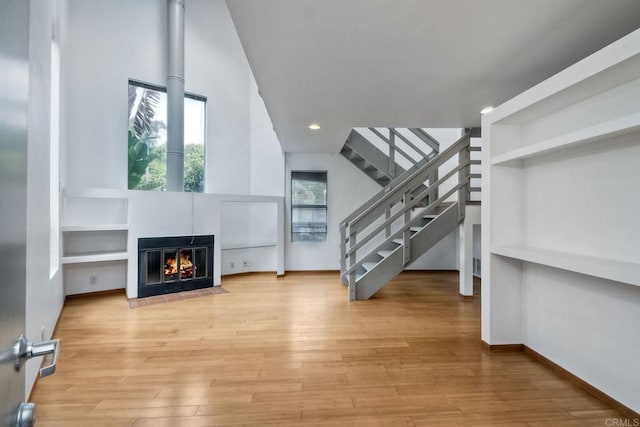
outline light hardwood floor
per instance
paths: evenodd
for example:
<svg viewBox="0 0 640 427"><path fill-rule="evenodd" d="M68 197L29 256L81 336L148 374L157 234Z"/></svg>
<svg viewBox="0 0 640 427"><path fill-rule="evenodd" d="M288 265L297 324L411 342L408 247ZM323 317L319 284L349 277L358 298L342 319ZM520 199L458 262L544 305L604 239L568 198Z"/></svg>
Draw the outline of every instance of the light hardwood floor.
<svg viewBox="0 0 640 427"><path fill-rule="evenodd" d="M480 347L480 297L463 302L457 295L457 273L409 273L402 274L371 300L350 303L336 273L291 273L280 279L265 274L223 278L223 285L230 293L131 309L123 295L107 295L67 300L56 333L62 342L57 374L38 381L31 399L37 404L38 426L172 426L266 425L427 425L604 426L606 419L623 416L523 353L488 353Z"/></svg>

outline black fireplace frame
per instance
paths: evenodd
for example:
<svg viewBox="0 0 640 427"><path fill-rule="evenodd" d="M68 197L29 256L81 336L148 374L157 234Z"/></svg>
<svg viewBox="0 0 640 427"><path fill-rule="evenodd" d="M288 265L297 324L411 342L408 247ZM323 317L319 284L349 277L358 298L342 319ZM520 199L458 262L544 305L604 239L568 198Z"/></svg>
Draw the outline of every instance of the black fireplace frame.
<svg viewBox="0 0 640 427"><path fill-rule="evenodd" d="M213 287L213 272L214 266L213 257L214 241L215 239L213 235L199 235L197 236L163 237L143 238L138 238L138 298L206 288L207 287ZM145 252L167 249L177 249L175 250L194 248L200 248L207 247L206 261L207 265L207 272L206 276L198 278L181 279L179 272L176 280L171 282L166 282L154 284L146 284L146 266L144 262L146 258Z"/></svg>

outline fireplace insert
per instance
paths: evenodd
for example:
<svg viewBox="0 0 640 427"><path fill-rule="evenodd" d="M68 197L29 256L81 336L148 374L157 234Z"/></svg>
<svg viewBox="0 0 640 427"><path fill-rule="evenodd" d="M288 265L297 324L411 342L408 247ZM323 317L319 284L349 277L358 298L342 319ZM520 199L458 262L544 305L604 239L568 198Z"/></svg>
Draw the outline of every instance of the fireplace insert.
<svg viewBox="0 0 640 427"><path fill-rule="evenodd" d="M213 286L213 258L214 236L209 235L195 236L142 238L138 239L138 297L144 297L197 289Z"/></svg>

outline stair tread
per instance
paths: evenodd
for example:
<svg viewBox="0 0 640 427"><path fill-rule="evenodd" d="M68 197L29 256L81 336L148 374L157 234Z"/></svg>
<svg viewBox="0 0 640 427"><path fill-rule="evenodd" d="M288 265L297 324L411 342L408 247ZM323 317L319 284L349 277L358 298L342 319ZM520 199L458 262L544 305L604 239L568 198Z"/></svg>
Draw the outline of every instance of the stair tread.
<svg viewBox="0 0 640 427"><path fill-rule="evenodd" d="M389 256L390 254L394 252L394 250L381 250L376 253L385 258Z"/></svg>
<svg viewBox="0 0 640 427"><path fill-rule="evenodd" d="M377 264L377 262L364 262L362 265L363 268L368 271L372 270Z"/></svg>

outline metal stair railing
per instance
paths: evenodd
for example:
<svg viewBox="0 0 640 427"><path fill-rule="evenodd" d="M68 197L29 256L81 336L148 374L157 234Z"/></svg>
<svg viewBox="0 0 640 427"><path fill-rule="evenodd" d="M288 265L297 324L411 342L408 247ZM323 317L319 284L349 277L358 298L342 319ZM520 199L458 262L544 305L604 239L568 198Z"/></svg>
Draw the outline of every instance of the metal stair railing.
<svg viewBox="0 0 640 427"><path fill-rule="evenodd" d="M468 131L456 142L437 156L410 170L396 179L386 188L344 220L341 224L341 276L344 284L355 285L356 271L360 269L366 257L392 244L393 240L402 236L405 266L411 258L410 249L411 228L419 223L423 216L434 212L439 205L451 197L456 196L460 221L464 216L464 203L469 200L470 184L470 165L475 163L470 160L470 135ZM438 168L456 155L458 156L458 165L441 178L436 178ZM384 240L362 256L362 247L378 236L384 231ZM440 186L456 176L459 181L441 196L436 195ZM402 225L392 233L391 224L402 217ZM391 209L400 203L400 209L391 215ZM412 218L412 211L420 208L420 214ZM426 207L418 206L428 199ZM372 230L366 230L375 222L377 222ZM420 187L428 181L429 187Z"/></svg>
<svg viewBox="0 0 640 427"><path fill-rule="evenodd" d="M369 127L368 130L374 134L380 141L387 145L386 155L388 156L389 166L389 172L392 177L396 176L395 171L396 165L401 158L413 166L417 166L425 159L429 159L435 157L439 151L439 145L438 141L421 128L406 128L409 132L417 137L422 143L423 147L419 147L417 141L413 142L405 135L401 132L400 128L394 128L390 127L386 128L388 132L388 136L382 133L381 128ZM414 156L409 152L414 151Z"/></svg>
<svg viewBox="0 0 640 427"><path fill-rule="evenodd" d="M421 167L427 164L430 159L425 158L415 166L407 170L402 174L393 179L388 185L369 199L343 220L339 224L341 244L340 245L341 250L340 259L340 271L344 272L346 268L346 257L347 225L350 223L367 209L371 205L400 184L408 177L412 175ZM390 205L386 213L389 216L394 205ZM347 285L346 278L343 275L342 284Z"/></svg>

